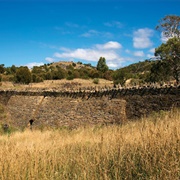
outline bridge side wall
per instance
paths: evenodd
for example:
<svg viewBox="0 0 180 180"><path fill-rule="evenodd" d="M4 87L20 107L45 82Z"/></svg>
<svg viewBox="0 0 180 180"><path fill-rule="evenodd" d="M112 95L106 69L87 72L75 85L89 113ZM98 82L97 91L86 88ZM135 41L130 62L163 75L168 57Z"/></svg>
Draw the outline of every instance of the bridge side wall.
<svg viewBox="0 0 180 180"><path fill-rule="evenodd" d="M150 114L154 111L165 110L169 110L173 107L180 107L180 87L172 87L168 88L151 88L129 89L113 89L106 91L91 92L87 91L81 92L57 92L45 91L37 92L23 91L19 92L15 91L0 91L0 103L5 106L10 116L12 123L19 127L25 127L28 123L31 118L35 119L35 125L39 127L45 125L57 127L58 126L77 126L89 123L93 124L102 123L111 123L116 122L121 123L126 120L131 120L146 116Z"/></svg>
<svg viewBox="0 0 180 180"><path fill-rule="evenodd" d="M103 124L116 122L117 123L122 123L126 118L126 112L125 114L126 106L126 101L121 99L115 99L109 100L106 98L96 99L92 98L88 100L79 98L75 99L67 97L52 97L32 96L21 96L17 95L11 97L7 105L7 108L10 115L12 124L18 127L27 127L29 119L34 119L35 121L34 125L37 127L47 126L56 127L64 126L75 127L82 125L103 123Z"/></svg>

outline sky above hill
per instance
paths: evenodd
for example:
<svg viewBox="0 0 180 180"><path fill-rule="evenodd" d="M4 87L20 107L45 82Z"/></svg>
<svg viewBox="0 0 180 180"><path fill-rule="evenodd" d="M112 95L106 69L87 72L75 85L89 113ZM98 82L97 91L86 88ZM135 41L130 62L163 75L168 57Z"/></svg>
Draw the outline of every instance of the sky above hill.
<svg viewBox="0 0 180 180"><path fill-rule="evenodd" d="M95 66L101 56L106 58L106 62L110 69L116 69L130 64L148 59L154 56L154 49L160 45L163 41L163 37L155 28L158 24L159 20L167 15L180 15L180 0L0 0L0 64L5 64L6 68L13 65L20 66L26 66L30 67L60 61L72 61L77 62L90 63Z"/></svg>

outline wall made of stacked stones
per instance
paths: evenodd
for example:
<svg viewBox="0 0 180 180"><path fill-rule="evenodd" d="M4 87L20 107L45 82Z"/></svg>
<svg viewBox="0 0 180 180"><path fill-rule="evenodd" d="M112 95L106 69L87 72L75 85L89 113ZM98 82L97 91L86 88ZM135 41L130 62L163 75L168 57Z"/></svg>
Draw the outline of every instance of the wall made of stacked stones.
<svg viewBox="0 0 180 180"><path fill-rule="evenodd" d="M45 126L57 127L64 126L76 127L82 125L91 124L95 124L102 123L100 124L112 123L116 122L117 123L122 123L126 119L126 115L125 111L126 107L126 101L119 99L114 99L110 100L105 97L97 99L93 98L88 100L80 98L75 99L68 97L53 97L47 96L49 97L37 96L25 96L15 95L17 96L12 96L7 105L8 111L11 117L11 122L15 125L19 127L23 127L27 126L30 119L35 119L34 126L38 127Z"/></svg>
<svg viewBox="0 0 180 180"><path fill-rule="evenodd" d="M154 111L166 110L170 110L174 107L180 107L180 87L170 87L164 88L145 87L141 88L121 89L106 89L98 91L28 91L0 91L0 103L7 107L7 110L12 123L20 127L25 127L30 119L35 119L35 126L39 127L48 125L49 126L57 127L62 126L70 126L75 127L81 125L87 124L108 123L123 123L126 119L129 120L136 119L150 114Z"/></svg>

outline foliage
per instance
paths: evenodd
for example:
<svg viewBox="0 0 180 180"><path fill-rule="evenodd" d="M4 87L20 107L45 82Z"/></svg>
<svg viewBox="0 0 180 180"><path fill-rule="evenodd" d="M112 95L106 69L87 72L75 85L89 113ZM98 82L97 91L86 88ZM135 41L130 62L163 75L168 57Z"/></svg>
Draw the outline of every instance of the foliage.
<svg viewBox="0 0 180 180"><path fill-rule="evenodd" d="M15 65L13 65L10 67L5 68L5 73L3 74L10 75L15 75L17 68Z"/></svg>
<svg viewBox="0 0 180 180"><path fill-rule="evenodd" d="M170 39L165 43L162 44L162 45L155 49L155 56L159 57L161 60L165 62L169 69L172 74L173 78L175 79L177 84L179 84L180 80L180 39L179 39L175 37Z"/></svg>
<svg viewBox="0 0 180 180"><path fill-rule="evenodd" d="M127 79L131 79L132 82L131 85L139 85L145 83L149 77L149 74L154 63L155 65L156 61L146 60L145 61L141 61L137 63L131 64L130 65L116 70L112 72L111 73L110 77L112 77L115 84L121 83L120 84L123 86L125 83Z"/></svg>
<svg viewBox="0 0 180 180"><path fill-rule="evenodd" d="M63 79L65 77L63 71L59 70L54 70L56 71L52 71L52 79L54 80Z"/></svg>
<svg viewBox="0 0 180 180"><path fill-rule="evenodd" d="M68 73L68 75L66 79L69 80L73 80L74 78L74 76L73 71L69 70L68 71L67 75Z"/></svg>
<svg viewBox="0 0 180 180"><path fill-rule="evenodd" d="M5 71L4 64L0 64L0 74L3 74Z"/></svg>
<svg viewBox="0 0 180 180"><path fill-rule="evenodd" d="M76 67L76 63L73 62L72 65L74 67Z"/></svg>
<svg viewBox="0 0 180 180"><path fill-rule="evenodd" d="M95 84L99 84L99 80L100 79L96 78L94 79L93 80L94 85Z"/></svg>
<svg viewBox="0 0 180 180"><path fill-rule="evenodd" d="M128 76L127 70L122 68L123 69L116 70L113 75L113 80L114 84L121 84L119 85L124 86L126 81L129 77Z"/></svg>
<svg viewBox="0 0 180 180"><path fill-rule="evenodd" d="M18 68L14 65L13 64L10 68L11 74L15 74L17 69Z"/></svg>
<svg viewBox="0 0 180 180"><path fill-rule="evenodd" d="M172 15L168 15L166 16L160 20L159 24L156 28L156 29L161 31L166 38L171 38L175 37L180 38L180 16Z"/></svg>
<svg viewBox="0 0 180 180"><path fill-rule="evenodd" d="M31 81L31 73L29 69L27 69L29 68L25 66L21 66L21 67L17 69L15 77L15 81L18 83L20 83L29 84Z"/></svg>
<svg viewBox="0 0 180 180"><path fill-rule="evenodd" d="M113 70L110 70L106 71L103 75L103 77L104 79L112 81L113 80L112 76L113 74Z"/></svg>
<svg viewBox="0 0 180 180"><path fill-rule="evenodd" d="M106 59L104 57L100 57L100 58L97 64L97 70L104 73L108 70L108 67L106 63Z"/></svg>
<svg viewBox="0 0 180 180"><path fill-rule="evenodd" d="M170 68L167 62L158 60L152 65L151 70L146 79L147 82L154 82L152 83L159 82L165 82L170 80L171 73L170 72Z"/></svg>
<svg viewBox="0 0 180 180"><path fill-rule="evenodd" d="M41 82L43 82L43 78L42 78L39 76L35 74L32 74L32 82L36 83Z"/></svg>

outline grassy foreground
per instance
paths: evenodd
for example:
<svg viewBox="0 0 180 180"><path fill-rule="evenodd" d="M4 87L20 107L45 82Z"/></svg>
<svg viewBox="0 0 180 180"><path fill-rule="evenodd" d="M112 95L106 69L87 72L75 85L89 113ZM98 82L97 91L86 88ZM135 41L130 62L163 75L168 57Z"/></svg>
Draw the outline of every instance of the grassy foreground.
<svg viewBox="0 0 180 180"><path fill-rule="evenodd" d="M158 179L165 180L167 179L180 180L180 113L177 109L169 113L162 112L159 114L152 115L150 119L143 119L137 122L131 122L123 126L89 127L69 131L65 129L61 130L31 131L27 130L23 132L18 132L8 135L0 135L0 180L27 180L47 180L80 179L88 180L129 179Z"/></svg>

